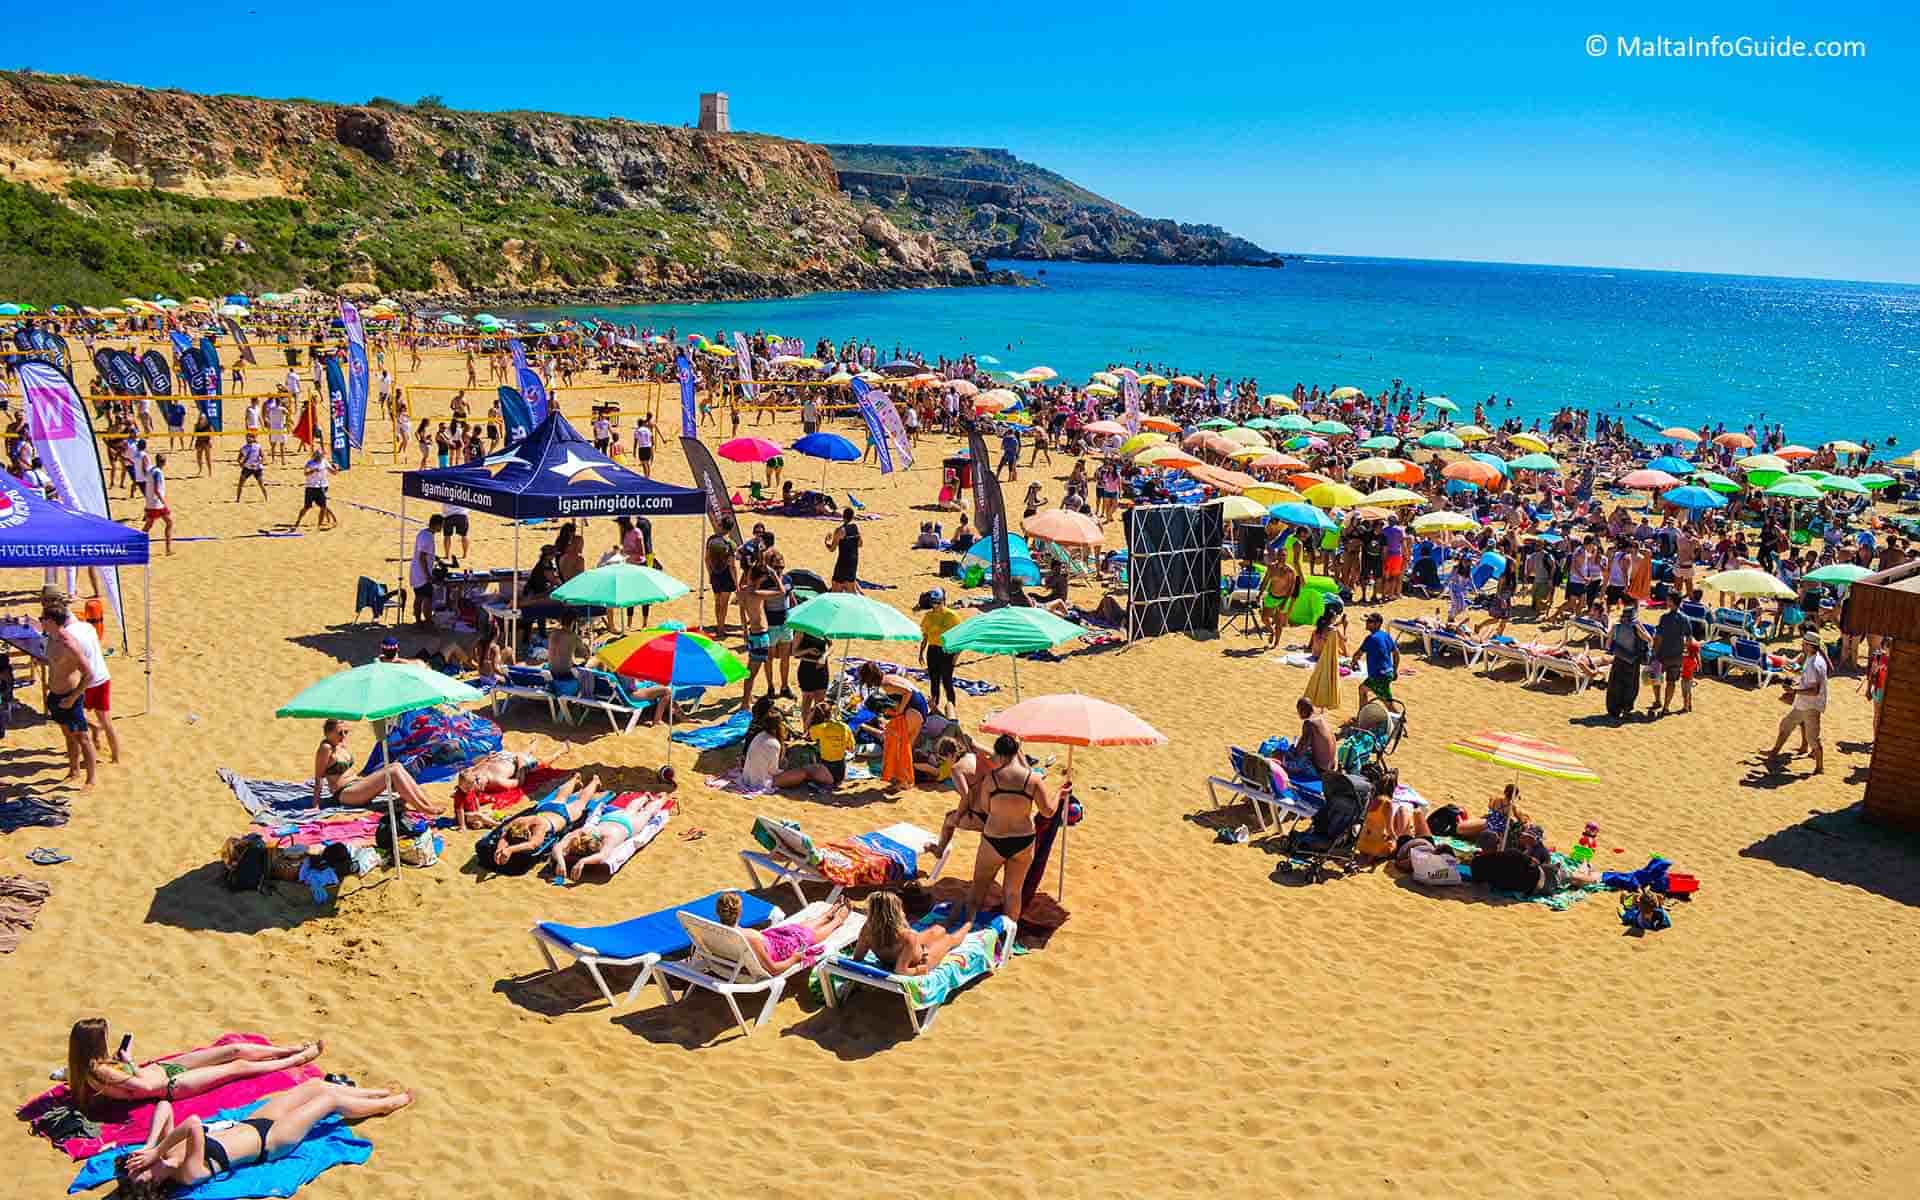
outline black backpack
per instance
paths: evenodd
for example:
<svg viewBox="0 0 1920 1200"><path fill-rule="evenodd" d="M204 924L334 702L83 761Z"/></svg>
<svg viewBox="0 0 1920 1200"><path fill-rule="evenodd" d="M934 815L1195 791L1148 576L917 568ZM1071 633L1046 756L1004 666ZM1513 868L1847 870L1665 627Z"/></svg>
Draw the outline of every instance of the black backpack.
<svg viewBox="0 0 1920 1200"><path fill-rule="evenodd" d="M270 870L273 851L259 834L250 834L242 839L231 859L223 867L222 881L227 890L234 892L267 892L271 881Z"/></svg>

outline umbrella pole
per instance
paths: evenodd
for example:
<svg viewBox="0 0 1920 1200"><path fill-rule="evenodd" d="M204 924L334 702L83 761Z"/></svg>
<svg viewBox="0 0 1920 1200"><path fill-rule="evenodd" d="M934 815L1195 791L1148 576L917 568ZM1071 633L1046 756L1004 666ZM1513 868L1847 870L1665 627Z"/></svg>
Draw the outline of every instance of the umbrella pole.
<svg viewBox="0 0 1920 1200"><path fill-rule="evenodd" d="M1060 863L1056 891L1056 902L1064 900L1064 879L1067 862L1067 838L1069 830L1068 814L1063 800L1055 818L1060 821ZM1072 770L1073 746L1069 743L1065 777L1065 784L1070 787Z"/></svg>
<svg viewBox="0 0 1920 1200"><path fill-rule="evenodd" d="M704 629L704 594L707 571L705 560L707 539L711 536L710 509L703 509L701 546L697 554L697 589L695 629Z"/></svg>
<svg viewBox="0 0 1920 1200"><path fill-rule="evenodd" d="M1020 699L1020 690L1018 678L1018 667L1019 655L1015 654L1011 656L1012 665L1013 683L1015 694L1016 704Z"/></svg>
<svg viewBox="0 0 1920 1200"><path fill-rule="evenodd" d="M381 799L385 801L391 834L394 866L397 880L403 882L403 865L401 857L399 839L399 830L395 805L397 794L390 781L382 792ZM376 744L384 750L387 731L385 719L375 720ZM388 758L386 765L391 768L392 762Z"/></svg>

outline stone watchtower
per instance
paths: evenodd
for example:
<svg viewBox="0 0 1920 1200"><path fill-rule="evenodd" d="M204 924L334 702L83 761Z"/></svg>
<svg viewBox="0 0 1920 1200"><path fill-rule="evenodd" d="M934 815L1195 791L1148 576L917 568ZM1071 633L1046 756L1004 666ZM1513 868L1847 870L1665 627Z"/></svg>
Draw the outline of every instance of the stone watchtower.
<svg viewBox="0 0 1920 1200"><path fill-rule="evenodd" d="M730 132L729 101L728 93L723 92L701 93L699 100L698 128L703 131L724 133Z"/></svg>

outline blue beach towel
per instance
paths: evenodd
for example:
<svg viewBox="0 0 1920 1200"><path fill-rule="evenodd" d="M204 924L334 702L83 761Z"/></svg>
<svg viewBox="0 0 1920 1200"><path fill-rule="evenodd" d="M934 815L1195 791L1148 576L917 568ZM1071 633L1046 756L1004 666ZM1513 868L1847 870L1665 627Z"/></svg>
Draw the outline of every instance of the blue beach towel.
<svg viewBox="0 0 1920 1200"><path fill-rule="evenodd" d="M372 1153L373 1143L356 1135L338 1116L330 1116L316 1125L307 1138L282 1158L238 1166L228 1173L170 1194L183 1200L246 1200L263 1197L291 1197L303 1186L336 1165L365 1163ZM116 1161L138 1147L129 1145L107 1149L85 1160L68 1191L71 1195L113 1182ZM266 1103L262 1100L253 1104L221 1111L214 1119L237 1120L245 1118Z"/></svg>
<svg viewBox="0 0 1920 1200"><path fill-rule="evenodd" d="M673 742L705 750L718 749L744 741L751 721L751 711L739 710L718 723L687 729L677 729L670 735Z"/></svg>
<svg viewBox="0 0 1920 1200"><path fill-rule="evenodd" d="M541 922L536 928L562 942L586 947L596 954L609 958L634 959L650 953L665 958L689 951L691 943L677 915L683 911L717 922L716 902L724 892L717 891L687 903L613 924L594 927L579 927L549 922ZM771 904L750 894L742 894L741 926L763 925L771 919L773 908Z"/></svg>

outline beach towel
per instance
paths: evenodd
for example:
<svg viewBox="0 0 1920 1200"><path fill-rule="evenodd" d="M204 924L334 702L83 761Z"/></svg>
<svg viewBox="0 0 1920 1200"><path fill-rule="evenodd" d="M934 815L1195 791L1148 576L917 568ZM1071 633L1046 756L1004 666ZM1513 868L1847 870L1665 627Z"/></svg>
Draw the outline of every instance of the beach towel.
<svg viewBox="0 0 1920 1200"><path fill-rule="evenodd" d="M1496 894L1549 908L1553 911L1565 911L1587 896L1608 890L1601 882L1572 887L1546 895L1524 894L1497 889L1489 889ZM1437 844L1452 848L1465 866L1471 867L1469 859L1480 851L1476 844L1459 839L1435 836L1432 840ZM1556 864L1568 871L1578 870L1578 866L1556 851L1552 857Z"/></svg>
<svg viewBox="0 0 1920 1200"><path fill-rule="evenodd" d="M430 783L452 778L464 767L503 747L500 726L483 715L436 708L412 711L399 717L370 755L365 770L369 772L391 761L403 765L417 782Z"/></svg>
<svg viewBox="0 0 1920 1200"><path fill-rule="evenodd" d="M364 1163L371 1156L373 1144L354 1133L336 1114L319 1121L304 1140L277 1160L247 1163L197 1185L173 1190L169 1195L184 1200L245 1200L260 1197L287 1197L335 1165ZM122 1145L88 1157L67 1191L72 1194L112 1183L116 1162L135 1147ZM212 1119L236 1121L247 1117L264 1104L264 1100L240 1107L222 1110Z"/></svg>
<svg viewBox="0 0 1920 1200"><path fill-rule="evenodd" d="M244 778L225 767L216 770L220 779L230 787L239 801L257 823L270 825L289 817L310 820L329 815L354 815L365 813L365 809L348 806L327 806L316 808L312 805L313 787L311 780L305 783Z"/></svg>
<svg viewBox="0 0 1920 1200"><path fill-rule="evenodd" d="M714 724L685 729L676 729L670 737L673 742L694 747L701 750L719 749L744 741L751 721L751 712L743 709Z"/></svg>
<svg viewBox="0 0 1920 1200"><path fill-rule="evenodd" d="M11 833L28 827L56 827L66 824L70 818L69 801L59 797L23 796L17 798L0 801L0 833Z"/></svg>
<svg viewBox="0 0 1920 1200"><path fill-rule="evenodd" d="M310 821L292 822L268 826L263 835L270 844L276 847L304 848L336 842L353 846L373 844L385 810L355 809L350 814Z"/></svg>
<svg viewBox="0 0 1920 1200"><path fill-rule="evenodd" d="M0 953L12 953L32 928L38 913L52 891L49 884L23 876L0 876Z"/></svg>
<svg viewBox="0 0 1920 1200"><path fill-rule="evenodd" d="M237 1080L194 1097L173 1101L176 1122L192 1115L207 1119L224 1108L250 1104L274 1093L287 1090L303 1080L322 1074L311 1065ZM155 1104L149 1101L118 1102L103 1101L99 1107L100 1136L65 1139L55 1144L72 1159L87 1158L108 1147L143 1143L149 1132ZM69 1103L69 1092L64 1082L29 1100L16 1113L21 1120L31 1122L50 1107ZM211 1044L216 1046L240 1042L269 1045L271 1040L260 1034L230 1032Z"/></svg>
<svg viewBox="0 0 1920 1200"><path fill-rule="evenodd" d="M798 855L830 881L844 887L874 887L900 885L918 876L917 851L876 831L821 844L813 841L796 823L756 817L751 834L760 845L771 851Z"/></svg>
<svg viewBox="0 0 1920 1200"><path fill-rule="evenodd" d="M529 789L537 790L550 783L564 779L570 772L543 764L534 767L520 785L496 791L482 791L477 794L478 802L491 806L497 812L512 808L525 802ZM468 794L457 787L454 792L456 812L466 799Z"/></svg>
<svg viewBox="0 0 1920 1200"><path fill-rule="evenodd" d="M661 807L636 828L631 837L613 850L605 861L609 878L618 873L635 854L653 841L670 819L674 806L670 804ZM642 807L662 797L651 793L630 792L621 794L600 807L628 811ZM590 809L582 825L590 825L596 821L601 808Z"/></svg>
<svg viewBox="0 0 1920 1200"><path fill-rule="evenodd" d="M917 976L899 975L886 971L870 953L863 961L841 956L837 964L872 978L889 980L901 986L912 1005L918 1009L930 1008L945 1002L966 985L990 973L1003 945L1015 935L1014 923L1003 914L976 915L973 930L928 973ZM913 926L922 931L951 920L956 914L951 904L939 904Z"/></svg>

